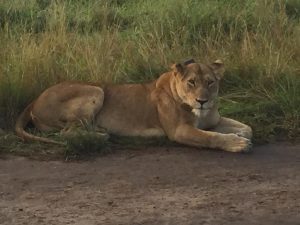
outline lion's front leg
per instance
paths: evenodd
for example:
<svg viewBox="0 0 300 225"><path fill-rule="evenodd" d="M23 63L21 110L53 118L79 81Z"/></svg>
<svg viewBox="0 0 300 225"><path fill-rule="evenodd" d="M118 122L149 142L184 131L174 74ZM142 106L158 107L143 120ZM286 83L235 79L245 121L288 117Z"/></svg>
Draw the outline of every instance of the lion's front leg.
<svg viewBox="0 0 300 225"><path fill-rule="evenodd" d="M242 137L246 138L250 140L252 137L252 131L251 127L247 125L232 119L224 117L221 117L219 122L211 131L220 133L225 134L235 134L241 137Z"/></svg>
<svg viewBox="0 0 300 225"><path fill-rule="evenodd" d="M164 96L165 98L159 102L158 107L159 119L161 123L162 127L166 134L170 139L179 143L191 146L202 148L213 148L220 149L231 152L247 152L251 149L252 145L250 140L244 137L238 135L231 132L224 134L220 132L202 130L194 127L194 117L188 112L177 107L174 103L174 101L170 100L168 96Z"/></svg>
<svg viewBox="0 0 300 225"><path fill-rule="evenodd" d="M226 151L233 152L247 152L251 150L252 146L251 141L248 139L237 135L232 133L227 134L217 133L219 132L206 131L198 129L186 124L181 126L177 127L176 131L171 139L177 142L188 145L198 147L204 147L221 149Z"/></svg>

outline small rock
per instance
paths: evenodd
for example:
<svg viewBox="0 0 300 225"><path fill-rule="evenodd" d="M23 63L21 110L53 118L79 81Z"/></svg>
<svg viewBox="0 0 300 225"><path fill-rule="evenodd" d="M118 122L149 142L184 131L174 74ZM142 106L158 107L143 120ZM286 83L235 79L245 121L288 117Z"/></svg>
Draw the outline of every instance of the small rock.
<svg viewBox="0 0 300 225"><path fill-rule="evenodd" d="M112 201L107 202L108 205L113 205L114 202Z"/></svg>

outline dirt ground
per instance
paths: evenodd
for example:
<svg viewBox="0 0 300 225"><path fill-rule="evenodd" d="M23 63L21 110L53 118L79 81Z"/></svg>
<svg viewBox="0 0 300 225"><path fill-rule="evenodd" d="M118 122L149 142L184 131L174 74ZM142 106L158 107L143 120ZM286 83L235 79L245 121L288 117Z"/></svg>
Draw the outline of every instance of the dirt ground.
<svg viewBox="0 0 300 225"><path fill-rule="evenodd" d="M254 152L250 154L234 154L217 151L196 150L191 148L171 147L148 148L137 150L119 150L113 153L93 160L74 162L52 161L38 161L20 157L10 156L0 160L0 224L8 225L28 224L32 225L51 224L56 225L65 224L100 225L137 224L147 224L151 225L160 224L181 224L243 225L248 224L279 225L300 224L300 145L292 145L283 143L263 146L254 148Z"/></svg>

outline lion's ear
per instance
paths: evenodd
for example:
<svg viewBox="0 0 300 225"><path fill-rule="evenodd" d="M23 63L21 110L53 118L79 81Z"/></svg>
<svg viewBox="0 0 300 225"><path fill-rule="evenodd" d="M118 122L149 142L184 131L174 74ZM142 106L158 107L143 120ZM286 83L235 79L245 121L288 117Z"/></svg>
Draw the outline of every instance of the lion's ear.
<svg viewBox="0 0 300 225"><path fill-rule="evenodd" d="M210 66L212 69L214 73L217 77L218 80L219 78L219 80L223 77L225 70L224 65L222 61L218 59L219 60L217 60L211 64L210 65Z"/></svg>
<svg viewBox="0 0 300 225"><path fill-rule="evenodd" d="M178 63L177 64L173 64L171 67L171 68L173 71L175 75L179 74L183 75L184 73L184 66L182 64Z"/></svg>

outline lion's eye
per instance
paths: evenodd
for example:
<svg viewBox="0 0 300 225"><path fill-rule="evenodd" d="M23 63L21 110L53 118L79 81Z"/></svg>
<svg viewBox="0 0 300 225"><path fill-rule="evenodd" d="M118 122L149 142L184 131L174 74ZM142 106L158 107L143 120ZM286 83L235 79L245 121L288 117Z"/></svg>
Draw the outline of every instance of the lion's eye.
<svg viewBox="0 0 300 225"><path fill-rule="evenodd" d="M191 79L189 81L188 79L188 84L192 86L195 86L195 80Z"/></svg>
<svg viewBox="0 0 300 225"><path fill-rule="evenodd" d="M208 86L211 86L214 82L215 81L209 80L207 82Z"/></svg>

